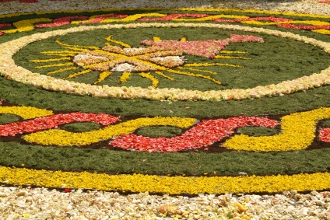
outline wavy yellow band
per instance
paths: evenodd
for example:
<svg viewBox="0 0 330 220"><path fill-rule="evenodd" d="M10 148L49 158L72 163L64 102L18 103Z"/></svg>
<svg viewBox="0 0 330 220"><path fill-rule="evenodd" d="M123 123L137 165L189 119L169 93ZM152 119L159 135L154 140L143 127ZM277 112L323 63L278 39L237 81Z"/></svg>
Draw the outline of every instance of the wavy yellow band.
<svg viewBox="0 0 330 220"><path fill-rule="evenodd" d="M53 115L53 113L51 110L41 109L33 107L19 106L0 106L0 114L11 114L19 116L23 118L24 119L32 119L34 118L46 116Z"/></svg>
<svg viewBox="0 0 330 220"><path fill-rule="evenodd" d="M218 177L206 177L208 176L195 177L173 176L175 177L137 174L127 175L126 174L114 175L103 174L83 172L70 172L56 171L38 170L22 168L18 168L0 167L0 182L18 185L33 185L43 187L74 188L79 188L103 190L113 190L137 192L147 192L174 194L181 194L183 193L196 194L200 193L219 194L230 192L231 193L237 193L276 192L290 190L304 191L307 190L321 190L328 189L330 185L330 173L324 173L305 174L268 176L256 176Z"/></svg>

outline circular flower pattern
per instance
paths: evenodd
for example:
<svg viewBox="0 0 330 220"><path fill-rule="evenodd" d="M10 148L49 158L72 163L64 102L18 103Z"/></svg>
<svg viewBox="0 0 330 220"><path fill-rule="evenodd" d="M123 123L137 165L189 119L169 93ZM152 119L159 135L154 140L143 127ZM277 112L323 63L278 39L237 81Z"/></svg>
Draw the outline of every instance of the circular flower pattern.
<svg viewBox="0 0 330 220"><path fill-rule="evenodd" d="M330 67L318 73L292 80L279 83L275 85L259 86L249 89L238 89L218 91L194 91L168 88L164 89L160 89L150 88L146 89L139 87L110 87L106 85L101 86L91 85L63 80L54 78L50 76L44 76L30 71L16 65L12 57L21 48L33 42L55 36L64 35L69 33L86 31L98 29L146 28L151 27L183 27L198 28L207 27L263 33L286 38L290 38L320 47L326 52L330 53L330 44L310 38L290 33L266 29L232 25L181 23L170 24L156 23L141 23L139 24L131 24L123 25L119 24L113 25L89 26L83 26L60 30L47 32L43 34L35 34L10 41L2 44L0 51L3 55L0 59L2 64L0 73L8 79L40 87L46 89L82 95L91 95L95 97L137 98L144 98L154 100L213 100L217 101L234 99L239 100L250 98L260 98L260 97L281 95L304 90L328 84L329 82Z"/></svg>
<svg viewBox="0 0 330 220"><path fill-rule="evenodd" d="M256 62L257 53L245 57L246 51L227 49L234 45L246 45L251 47L263 47L271 37L285 41L289 39L311 47L316 54L328 57L330 52L329 32L330 22L328 18L295 14L279 14L256 11L206 10L179 9L173 10L160 10L156 14L142 8L138 13L123 9L115 11L67 13L42 14L29 19L23 15L5 16L0 24L0 85L4 92L0 91L0 150L15 159L0 156L2 163L0 178L2 183L65 188L88 188L117 191L166 193L173 194L275 192L285 190L323 190L329 187L329 175L326 171L329 152L330 132L324 121L330 117L328 94L330 66L316 73L305 72L289 80L285 79L273 84L265 84L245 89L201 90L161 87L160 79L171 81L181 78L187 84L192 84L191 78L197 78L201 84L206 82L221 85L226 84L214 76L220 71L234 75L235 69L244 67L234 62L220 63L215 59L237 60L248 62ZM173 39L160 31L165 28L176 30L221 30L233 33L223 38L190 40L188 35ZM108 32L104 45L83 44L71 44L56 38L67 39L78 33L82 34L93 31ZM120 39L115 34L121 30L129 31L135 29L141 32L152 29L159 33L140 41L141 45L133 45L130 40L133 36ZM25 58L30 67L20 66L16 58L23 49L44 44L45 50L31 52L45 55L48 59ZM144 127L156 130L160 126L180 128L181 133L167 138L160 130L158 136L138 135L138 130ZM64 130L62 124L93 122L101 126L82 132ZM122 86L136 78L150 82L147 86ZM117 77L116 86L101 84L112 77ZM261 133L254 128L266 128L275 130L275 134ZM30 150L32 155L24 159L14 156ZM36 163L38 157L52 158L44 162L43 167ZM318 163L305 166L316 154L319 158ZM79 82L79 77L87 77L90 83ZM244 132L243 127L251 128L256 134ZM44 75L33 69L48 69ZM276 170L274 164L281 166L282 171ZM12 121L12 115L18 116L16 121ZM299 162L288 168L288 163ZM34 97L21 98L27 95L34 94ZM261 83L263 76L256 80ZM282 62L292 62L283 58ZM243 75L234 80L242 80ZM274 64L265 62L264 66Z"/></svg>

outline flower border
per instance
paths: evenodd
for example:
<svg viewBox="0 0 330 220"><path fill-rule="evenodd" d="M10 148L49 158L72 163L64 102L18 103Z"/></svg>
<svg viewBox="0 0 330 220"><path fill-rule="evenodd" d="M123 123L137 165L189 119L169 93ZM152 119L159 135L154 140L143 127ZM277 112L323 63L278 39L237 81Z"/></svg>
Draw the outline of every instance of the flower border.
<svg viewBox="0 0 330 220"><path fill-rule="evenodd" d="M199 121L193 118L179 117L168 117L138 118L116 124L121 118L110 115L101 113L97 114L76 112L54 115L52 111L23 106L7 107L0 106L0 114L13 114L29 120L21 122L16 122L0 125L0 137L13 136L20 134L24 134L23 139L34 144L62 146L60 147L81 146L96 143L102 140L113 138L109 145L115 147L119 147L128 150L137 151L160 152L172 152L207 147L203 150L208 150L208 146L227 137L231 137L221 145L229 149L249 151L259 151L263 152L276 151L281 151L302 150L310 146L316 136L316 132L315 128L318 121L326 119L330 117L330 107L323 107L308 111L289 114L281 118L281 123L264 117L240 116L227 118L223 118ZM189 129L181 135L171 138L160 137L154 138L130 134L135 130L145 126L172 126ZM232 136L236 128L248 126L259 126L273 128L281 124L282 133L276 135L252 137L244 134ZM93 131L75 133L63 130L54 129L61 125L74 122L92 122L100 124L107 127ZM330 128L320 128L318 137L320 141L329 142L330 134Z"/></svg>
<svg viewBox="0 0 330 220"><path fill-rule="evenodd" d="M192 28L201 27L217 28L233 30L237 30L261 33L282 37L289 38L319 47L330 54L330 43L321 41L291 33L265 29L232 25L189 23L152 23L142 24L138 24L123 24L92 26L85 26L75 27L63 30L50 31L42 34L39 33L30 35L6 42L0 45L0 53L3 54L0 58L0 74L11 80L39 87L47 90L60 91L73 94L82 95L91 95L95 97L111 97L127 99L142 98L153 100L205 100L210 101L233 100L242 100L252 98L268 97L294 93L298 91L302 91L328 84L330 84L330 67L317 73L299 78L265 86L259 86L249 89L239 89L212 91L201 92L203 91L180 89L163 89L132 87L110 87L106 85L100 86L74 82L68 81L34 73L22 67L17 66L11 56L23 47L30 43L56 36L77 32L101 29L116 29L156 27L161 28L169 27L173 28L182 27L188 27Z"/></svg>
<svg viewBox="0 0 330 220"><path fill-rule="evenodd" d="M127 14L107 14L87 16L70 16L55 18L56 19L45 18L27 19L14 22L13 25L16 29L0 30L0 35L26 31L31 31L35 28L42 28L60 26L71 24L79 24L102 23L125 22L142 21L146 22L151 21L181 21L198 22L203 21L233 23L242 23L256 25L274 25L285 28L294 29L310 30L317 33L324 34L330 34L330 23L325 21L313 20L294 20L281 17L277 18L272 15L267 17L250 17L243 15L228 15L222 14L218 15L200 14L172 14L150 13L143 13L141 14L135 14L131 15ZM2 27L12 26L12 24L2 23ZM148 17L157 17L155 18L146 18ZM190 17L188 19L184 17Z"/></svg>
<svg viewBox="0 0 330 220"><path fill-rule="evenodd" d="M297 174L291 175L286 175L258 176L254 175L248 176L244 175L235 177L219 176L203 176L197 177L175 176L163 176L136 174L127 174L111 175L100 173L76 172L52 171L10 167L0 167L0 182L18 185L30 185L46 187L69 188L79 188L127 192L146 192L157 193L180 194L186 193L194 195L202 193L214 194L233 193L250 193L265 192L269 193L282 191L295 190L299 191L314 190L324 190L329 189L330 183L330 173Z"/></svg>

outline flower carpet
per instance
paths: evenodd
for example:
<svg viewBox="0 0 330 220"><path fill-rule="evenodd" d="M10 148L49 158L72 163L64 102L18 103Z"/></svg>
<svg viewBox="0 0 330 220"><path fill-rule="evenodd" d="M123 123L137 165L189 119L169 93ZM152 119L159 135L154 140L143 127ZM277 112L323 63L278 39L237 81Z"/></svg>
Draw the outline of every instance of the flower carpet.
<svg viewBox="0 0 330 220"><path fill-rule="evenodd" d="M94 189L130 193L145 192L175 195L179 194L272 193L293 190L304 192L315 190L328 190L330 185L329 162L330 156L330 103L329 99L330 69L330 16L248 10L179 8L175 9L112 9L0 15L0 182L4 184L69 189Z"/></svg>

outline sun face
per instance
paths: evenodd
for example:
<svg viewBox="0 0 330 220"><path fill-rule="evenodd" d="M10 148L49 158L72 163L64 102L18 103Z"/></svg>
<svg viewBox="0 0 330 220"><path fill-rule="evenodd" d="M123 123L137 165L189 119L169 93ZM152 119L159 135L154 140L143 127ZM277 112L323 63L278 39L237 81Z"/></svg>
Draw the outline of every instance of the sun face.
<svg viewBox="0 0 330 220"><path fill-rule="evenodd" d="M64 79L74 78L95 71L99 72L98 79L94 84L102 82L114 72L120 72L121 76L119 82L124 83L129 79L132 73L136 73L142 77L150 80L153 87L158 87L159 81L158 77L165 78L168 80L175 80L168 73L202 78L219 85L222 83L209 75L211 74L216 75L216 72L199 68L199 67L218 66L226 66L238 68L243 66L215 62L195 63L188 63L184 55L186 54L205 57L212 59L250 59L245 57L229 56L217 55L223 53L237 54L247 52L231 51L225 51L224 48L231 43L244 42L263 42L262 38L245 35L232 35L228 38L220 40L189 41L184 37L179 40L162 40L155 36L152 41L145 40L140 43L149 47L137 47L133 48L124 42L112 39L112 34L107 39L106 46L101 48L92 46L86 46L66 44L56 40L57 45L58 44L66 50L60 51L45 51L40 53L47 55L59 57L54 59L32 60L29 62L48 63L65 60L70 61L60 63L36 66L35 68L42 68L59 67L60 69L48 72L48 75L64 72L68 70L79 70L76 72L68 75Z"/></svg>

